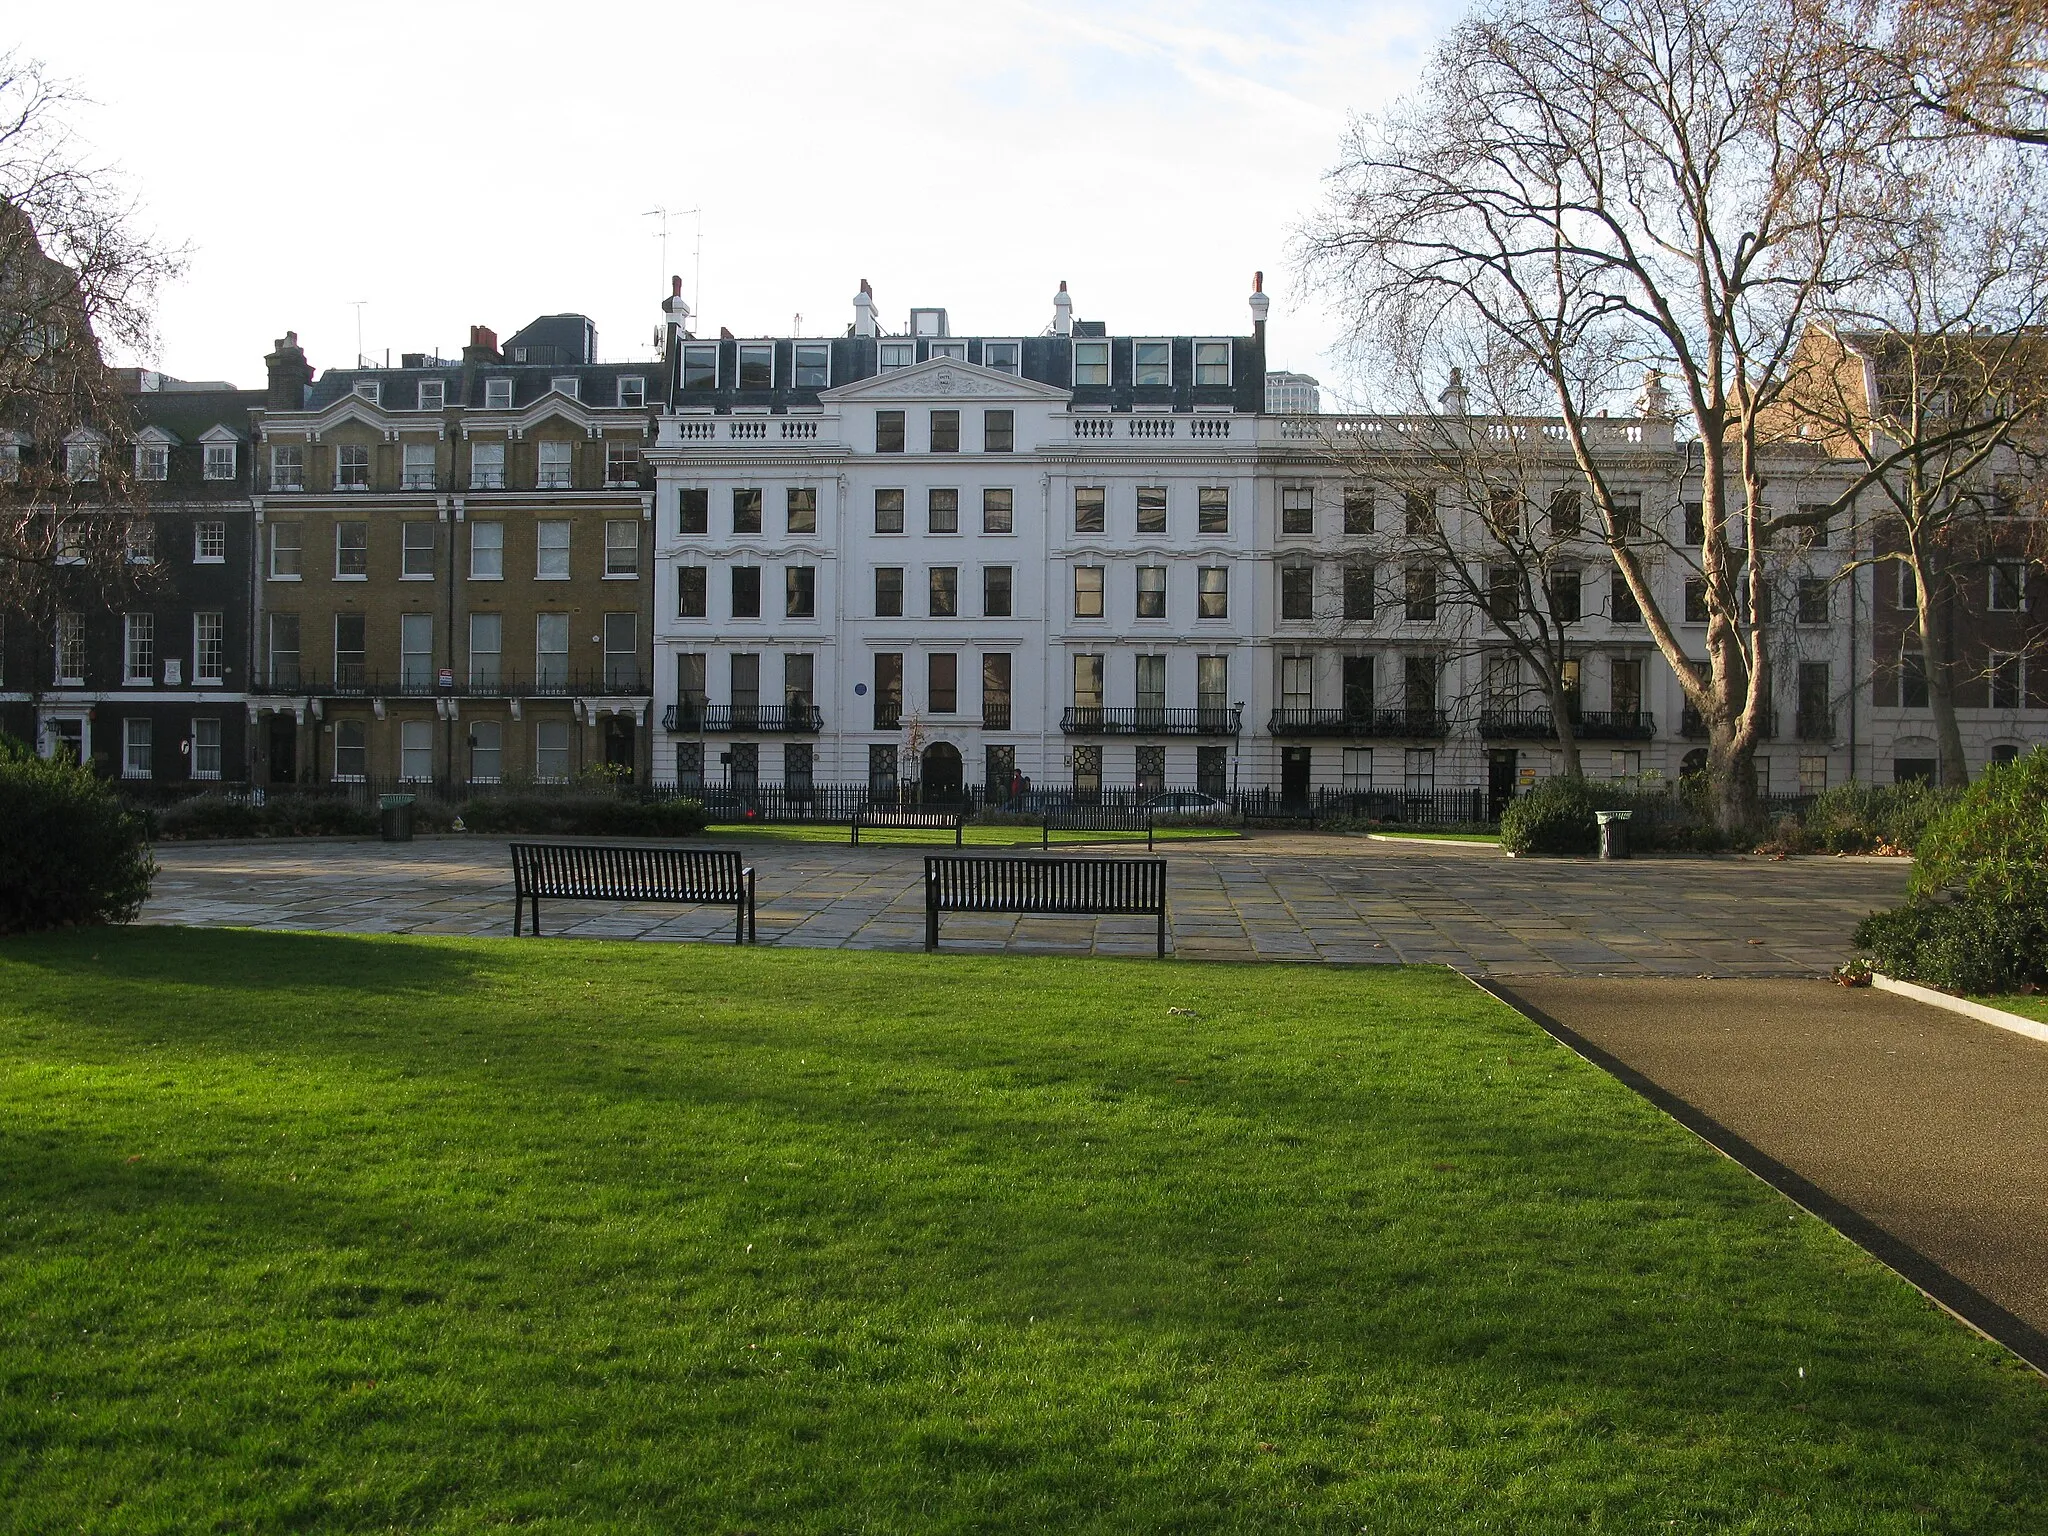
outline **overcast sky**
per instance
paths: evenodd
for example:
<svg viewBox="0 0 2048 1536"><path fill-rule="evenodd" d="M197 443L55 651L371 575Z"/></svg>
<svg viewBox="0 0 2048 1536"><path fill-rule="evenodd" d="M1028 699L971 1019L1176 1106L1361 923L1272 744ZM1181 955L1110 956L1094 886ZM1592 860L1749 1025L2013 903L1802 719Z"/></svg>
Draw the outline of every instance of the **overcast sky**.
<svg viewBox="0 0 2048 1536"><path fill-rule="evenodd" d="M1289 233L1316 201L1349 112L1375 110L1405 89L1457 5L1420 0L1211 5L1201 0L972 0L968 3L524 4L187 5L117 1L17 12L17 44L95 98L78 125L134 182L155 228L192 248L188 274L162 297L158 366L178 376L261 383L261 355L290 327L322 368L352 361L360 308L363 351L455 350L475 322L507 334L536 314L575 309L595 318L606 358L646 356L665 286L656 207L670 208L666 267L702 293L699 330L778 335L843 333L859 278L872 281L886 325L902 328L911 304L948 306L957 333L1038 333L1065 278L1081 318L1105 320L1114 333L1243 331L1253 270L1273 294L1270 365L1316 373L1341 392L1334 327L1288 272Z"/></svg>

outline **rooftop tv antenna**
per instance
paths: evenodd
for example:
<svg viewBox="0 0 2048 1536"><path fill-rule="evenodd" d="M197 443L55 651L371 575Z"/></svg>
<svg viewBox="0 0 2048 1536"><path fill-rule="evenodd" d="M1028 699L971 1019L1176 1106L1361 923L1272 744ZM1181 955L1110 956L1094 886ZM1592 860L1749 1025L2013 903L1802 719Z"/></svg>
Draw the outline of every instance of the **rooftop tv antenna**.
<svg viewBox="0 0 2048 1536"><path fill-rule="evenodd" d="M356 312L357 352L357 368L374 366L374 362L366 358L363 349L363 310L369 301L365 300L350 301Z"/></svg>
<svg viewBox="0 0 2048 1536"><path fill-rule="evenodd" d="M694 220L692 316L697 319L701 312L702 207L673 211L665 206L658 205L642 216L660 219L659 234L661 256L657 288L666 284L669 271L668 252L669 224L671 217L690 217ZM701 319L697 320L701 331Z"/></svg>

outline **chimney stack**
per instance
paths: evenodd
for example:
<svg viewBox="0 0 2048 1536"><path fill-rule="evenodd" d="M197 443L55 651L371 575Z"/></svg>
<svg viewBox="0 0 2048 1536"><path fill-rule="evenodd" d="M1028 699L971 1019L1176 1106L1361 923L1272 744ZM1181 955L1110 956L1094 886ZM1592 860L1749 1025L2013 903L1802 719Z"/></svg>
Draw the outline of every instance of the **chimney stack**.
<svg viewBox="0 0 2048 1536"><path fill-rule="evenodd" d="M471 325L469 344L463 349L462 360L465 364L490 364L499 362L498 339L494 330L486 326Z"/></svg>
<svg viewBox="0 0 2048 1536"><path fill-rule="evenodd" d="M858 337L875 337L878 333L876 307L869 281L863 277L859 283L859 290L854 299L854 325L853 334Z"/></svg>
<svg viewBox="0 0 2048 1536"><path fill-rule="evenodd" d="M678 337L688 335L692 312L689 305L682 297L682 280L678 274L671 278L671 295L661 303L664 319L664 333L669 346L665 351L665 355L672 355L672 345Z"/></svg>
<svg viewBox="0 0 2048 1536"><path fill-rule="evenodd" d="M1263 351L1270 300L1263 290L1263 270L1255 272L1253 290L1249 300L1253 324L1253 332L1263 355Z"/></svg>
<svg viewBox="0 0 2048 1536"><path fill-rule="evenodd" d="M1072 303L1065 280L1061 280L1054 301L1053 333L1057 336L1066 337L1071 336L1073 331L1073 316Z"/></svg>
<svg viewBox="0 0 2048 1536"><path fill-rule="evenodd" d="M268 377L266 409L299 411L304 408L306 393L313 376L313 370L299 344L295 331L288 332L275 342L275 350L265 358Z"/></svg>

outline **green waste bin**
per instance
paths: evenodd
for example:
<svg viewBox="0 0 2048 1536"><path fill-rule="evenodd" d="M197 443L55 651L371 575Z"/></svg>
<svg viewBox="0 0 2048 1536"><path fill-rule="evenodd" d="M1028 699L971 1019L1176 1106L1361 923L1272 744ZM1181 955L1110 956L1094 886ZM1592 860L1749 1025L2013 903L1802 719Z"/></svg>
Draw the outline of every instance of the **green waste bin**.
<svg viewBox="0 0 2048 1536"><path fill-rule="evenodd" d="M380 796L381 839L388 842L412 841L415 795L394 794Z"/></svg>

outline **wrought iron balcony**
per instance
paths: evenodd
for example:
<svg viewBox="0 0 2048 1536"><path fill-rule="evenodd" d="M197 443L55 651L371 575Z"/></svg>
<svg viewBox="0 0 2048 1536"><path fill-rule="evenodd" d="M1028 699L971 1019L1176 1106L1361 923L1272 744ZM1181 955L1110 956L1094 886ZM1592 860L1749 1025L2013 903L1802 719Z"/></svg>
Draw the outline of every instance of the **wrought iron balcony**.
<svg viewBox="0 0 2048 1536"><path fill-rule="evenodd" d="M1570 716L1574 736L1580 740L1649 740L1655 732L1654 714L1647 711L1574 711ZM1554 739L1557 734L1552 710L1546 708L1522 710L1487 710L1480 715L1481 736L1503 739Z"/></svg>
<svg viewBox="0 0 2048 1536"><path fill-rule="evenodd" d="M822 726L822 710L815 705L701 704L681 704L668 707L663 716L663 729L672 734L808 734L818 732Z"/></svg>
<svg viewBox="0 0 2048 1536"><path fill-rule="evenodd" d="M1061 730L1068 735L1140 735L1237 736L1241 730L1241 709L1226 707L1183 709L1145 708L1073 708L1064 711Z"/></svg>
<svg viewBox="0 0 2048 1536"><path fill-rule="evenodd" d="M1006 731L1011 729L1011 706L1009 700L984 698L982 709L982 729L990 731Z"/></svg>
<svg viewBox="0 0 2048 1536"><path fill-rule="evenodd" d="M1269 720L1269 733L1277 737L1303 737L1443 739L1449 733L1449 713L1439 710L1413 710L1275 709Z"/></svg>
<svg viewBox="0 0 2048 1536"><path fill-rule="evenodd" d="M1805 742L1830 742L1835 738L1834 715L1832 710L1803 710L1797 711L1795 724L1798 739Z"/></svg>

